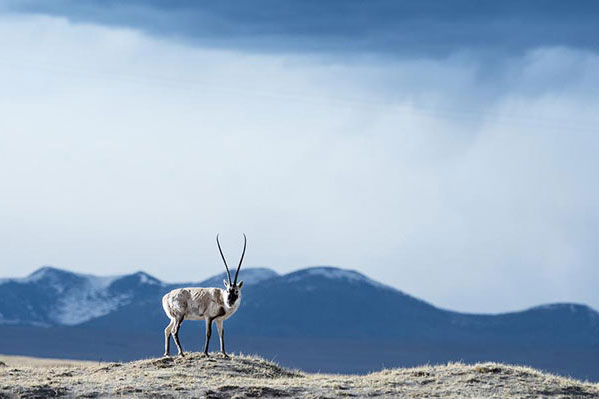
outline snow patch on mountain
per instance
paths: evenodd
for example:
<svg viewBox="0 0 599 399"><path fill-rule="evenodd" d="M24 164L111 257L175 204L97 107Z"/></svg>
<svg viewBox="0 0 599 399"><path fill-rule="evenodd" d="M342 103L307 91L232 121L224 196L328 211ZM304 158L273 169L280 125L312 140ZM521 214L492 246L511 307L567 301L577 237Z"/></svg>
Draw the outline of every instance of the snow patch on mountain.
<svg viewBox="0 0 599 399"><path fill-rule="evenodd" d="M79 275L86 278L90 287L94 290L103 290L109 287L113 282L119 278L119 276L105 276L99 277L101 276L85 275Z"/></svg>
<svg viewBox="0 0 599 399"><path fill-rule="evenodd" d="M279 276L279 274L272 270L267 268L250 268L244 269L242 268L238 277L238 281L244 281L244 284L251 285L272 278ZM223 272L199 283L198 286L209 287L222 287L222 280L228 280L227 274ZM231 278L234 279L235 271L233 271Z"/></svg>
<svg viewBox="0 0 599 399"><path fill-rule="evenodd" d="M65 325L76 325L106 315L115 310L130 303L135 295L135 291L128 291L118 294L107 289L116 281L128 277L126 276L116 276L102 277L87 275L77 275L84 278L84 283L79 286L71 288L57 304L56 315L52 318L55 322ZM150 275L144 272L137 272L133 276L138 279L139 284L162 287L164 283Z"/></svg>
<svg viewBox="0 0 599 399"><path fill-rule="evenodd" d="M11 282L21 283L25 284L30 283L36 283L46 278L58 269L54 269L53 267L48 266L44 266L25 277L17 278L4 278L0 279L0 285Z"/></svg>
<svg viewBox="0 0 599 399"><path fill-rule="evenodd" d="M527 310L530 311L540 310L555 311L559 311L557 310L566 311L572 313L588 313L591 317L599 319L599 311L587 305L575 303L554 303L552 304L547 304L534 307Z"/></svg>
<svg viewBox="0 0 599 399"><path fill-rule="evenodd" d="M239 279L244 281L244 284L255 284L261 281L269 279L278 276L278 273L270 269L266 268L248 268L250 269L240 271Z"/></svg>
<svg viewBox="0 0 599 399"><path fill-rule="evenodd" d="M51 267L47 266L39 269L35 271L28 276L20 280L20 282L27 283L35 283L40 281L44 279L52 278L58 271Z"/></svg>
<svg viewBox="0 0 599 399"><path fill-rule="evenodd" d="M135 274L139 277L139 281L141 284L145 284L161 286L165 285L163 282L144 272L138 272Z"/></svg>
<svg viewBox="0 0 599 399"><path fill-rule="evenodd" d="M124 276L98 276L75 273L48 266L44 266L24 278L5 279L0 281L0 285L10 282L27 287L33 287L56 299L52 303L45 299L48 308L41 315L39 302L35 307L31 305L36 301L36 297L27 297L21 299L26 301L21 305L26 311L28 324L37 323L45 321L62 325L76 325L107 314L130 302L133 294L114 292L110 288L112 284ZM161 282L142 272L139 276L141 284L157 284ZM0 324L16 324L21 322L13 317L7 317L0 315ZM33 299L34 302L26 303Z"/></svg>
<svg viewBox="0 0 599 399"><path fill-rule="evenodd" d="M305 274L312 275L318 275L334 279L344 279L356 281L364 281L368 280L365 276L355 271L351 270L346 270L334 268L324 267L317 267L315 268L307 269Z"/></svg>
<svg viewBox="0 0 599 399"><path fill-rule="evenodd" d="M81 292L71 293L66 297L61 299L57 305L56 314L53 318L55 322L64 325L77 325L95 318L106 315L122 306L130 303L131 298L129 295L109 296L102 292L87 291L79 291Z"/></svg>
<svg viewBox="0 0 599 399"><path fill-rule="evenodd" d="M102 277L86 275L77 275L83 279L81 283L67 288L63 295L56 304L55 312L52 317L53 321L63 325L76 325L107 314L130 302L132 296L126 294L114 295L107 290L113 282L119 278L114 276L106 277Z"/></svg>
<svg viewBox="0 0 599 399"><path fill-rule="evenodd" d="M352 282L361 283L365 283L380 288L391 289L396 290L393 288L373 280L354 270L342 269L334 267L321 266L319 267L312 267L288 274L287 276L288 281L299 281L307 277L314 276L318 276L330 279L341 279Z"/></svg>
<svg viewBox="0 0 599 399"><path fill-rule="evenodd" d="M65 276L72 280L86 281L93 288L98 290L107 288L111 283L122 276L98 276L65 271L49 266L45 266L29 274L31 275L21 278L8 278L0 279L0 285L10 282L14 282L24 284L37 284L41 282L54 288L57 292L61 293L67 288L65 280Z"/></svg>

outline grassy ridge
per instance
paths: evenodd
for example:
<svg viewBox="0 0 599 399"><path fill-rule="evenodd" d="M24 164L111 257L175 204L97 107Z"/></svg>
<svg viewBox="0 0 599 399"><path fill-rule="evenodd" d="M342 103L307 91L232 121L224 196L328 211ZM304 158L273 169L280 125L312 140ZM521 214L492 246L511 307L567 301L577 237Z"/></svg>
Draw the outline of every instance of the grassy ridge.
<svg viewBox="0 0 599 399"><path fill-rule="evenodd" d="M350 397L386 398L395 397L418 398L424 397L455 398L599 398L599 385L551 375L529 368L492 363L469 365L458 363L436 366L386 370L362 376L346 375L310 374L286 369L258 357L238 355L226 360L217 355L207 358L191 352L184 358L155 358L126 363L104 363L52 361L26 358L0 357L0 398L71 397L103 398L116 397L188 398L192 397L223 398L286 398L327 398Z"/></svg>

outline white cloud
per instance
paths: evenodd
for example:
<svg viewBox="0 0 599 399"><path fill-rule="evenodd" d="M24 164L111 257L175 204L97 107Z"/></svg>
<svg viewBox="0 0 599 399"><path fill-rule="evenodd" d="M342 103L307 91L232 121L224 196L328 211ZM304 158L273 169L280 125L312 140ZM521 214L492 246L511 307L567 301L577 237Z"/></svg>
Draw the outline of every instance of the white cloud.
<svg viewBox="0 0 599 399"><path fill-rule="evenodd" d="M130 30L71 24L56 17L3 15L0 21L0 124L1 238L0 273L6 276L23 275L45 263L100 274L115 274L142 269L169 281L196 280L222 271L213 236L220 230L228 256L234 258L241 246L241 231L249 234L247 265L273 266L282 272L309 265L328 264L350 267L444 307L470 311L501 311L561 300L584 302L599 308L596 240L599 235L599 191L593 183L599 148L596 87L599 79L598 54L559 48L539 49L494 67L474 54L458 54L439 60L414 59L392 60L239 53L191 47L146 36Z"/></svg>

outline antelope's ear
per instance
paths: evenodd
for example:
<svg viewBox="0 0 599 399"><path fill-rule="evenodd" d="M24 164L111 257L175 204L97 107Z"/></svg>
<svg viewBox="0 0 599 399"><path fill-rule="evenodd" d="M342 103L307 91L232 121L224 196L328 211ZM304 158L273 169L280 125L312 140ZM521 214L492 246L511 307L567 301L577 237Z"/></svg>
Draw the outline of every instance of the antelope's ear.
<svg viewBox="0 0 599 399"><path fill-rule="evenodd" d="M240 281L238 285L238 288L241 288L243 285L243 281Z"/></svg>
<svg viewBox="0 0 599 399"><path fill-rule="evenodd" d="M229 288L229 284L228 284L227 280L223 279L224 286L228 289Z"/></svg>

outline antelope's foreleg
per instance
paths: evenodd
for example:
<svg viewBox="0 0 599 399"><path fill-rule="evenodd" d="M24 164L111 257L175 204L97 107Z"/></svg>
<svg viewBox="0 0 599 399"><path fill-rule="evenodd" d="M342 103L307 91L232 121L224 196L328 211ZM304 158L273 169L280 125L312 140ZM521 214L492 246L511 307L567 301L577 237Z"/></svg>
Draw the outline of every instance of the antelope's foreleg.
<svg viewBox="0 0 599 399"><path fill-rule="evenodd" d="M217 326L219 334L221 351L225 358L230 358L227 354L225 349L224 334L223 320L222 319L216 321Z"/></svg>

